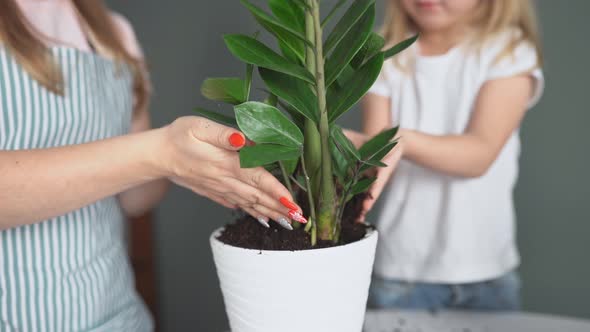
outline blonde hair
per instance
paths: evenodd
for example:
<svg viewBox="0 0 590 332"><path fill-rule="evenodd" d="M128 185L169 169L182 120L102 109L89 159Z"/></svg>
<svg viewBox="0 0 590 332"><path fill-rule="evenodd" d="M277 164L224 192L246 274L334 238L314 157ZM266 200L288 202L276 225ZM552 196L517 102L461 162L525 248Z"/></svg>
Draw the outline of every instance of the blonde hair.
<svg viewBox="0 0 590 332"><path fill-rule="evenodd" d="M0 41L30 75L43 86L56 94L63 95L64 91L63 75L49 49L35 34L34 30L14 0L0 0ZM149 82L146 76L145 65L143 61L132 56L125 47L109 11L101 0L73 0L74 5L81 17L92 41L117 61L124 62L131 66L134 74L134 91L136 98L135 109L141 109L147 105L150 94Z"/></svg>
<svg viewBox="0 0 590 332"><path fill-rule="evenodd" d="M519 29L520 33L515 35L503 51L496 57L496 62L512 54L516 47L522 42L529 42L535 47L537 55L537 66L541 66L543 62L542 51L536 12L531 0L481 0L471 21L475 31L474 40L477 46L481 46L491 37L511 28ZM402 5L400 0L389 0L382 32L387 44L392 45L406 39L413 32L417 32L417 27Z"/></svg>

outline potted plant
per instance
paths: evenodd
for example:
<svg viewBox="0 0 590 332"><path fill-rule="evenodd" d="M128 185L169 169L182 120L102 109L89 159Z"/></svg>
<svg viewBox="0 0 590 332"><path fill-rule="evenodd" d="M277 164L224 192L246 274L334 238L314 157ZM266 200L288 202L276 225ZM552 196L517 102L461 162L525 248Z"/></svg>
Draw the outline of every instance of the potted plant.
<svg viewBox="0 0 590 332"><path fill-rule="evenodd" d="M366 225L353 223L360 212L359 206L375 178L365 175L370 168L386 166L381 161L395 146L396 129L386 130L357 149L334 122L357 103L377 79L385 60L411 45L417 38L411 38L384 51L384 39L373 31L375 16L375 0L354 0L325 39L324 29L348 1L340 0L326 16L321 17L319 0L266 0L270 11L248 0L240 0L259 24L277 40L278 52L257 39L257 35L231 34L223 37L231 54L247 64L245 78L211 78L204 82L201 91L206 98L234 105L235 117L198 108L199 114L227 125L238 127L255 145L244 147L240 152L241 167L264 167L275 172L303 206L309 222L290 232L278 227L264 228L249 216L212 234L211 244L232 332L261 332L318 331L359 332L362 326L377 238L376 231ZM256 67L269 96L263 103L250 100L253 71Z"/></svg>

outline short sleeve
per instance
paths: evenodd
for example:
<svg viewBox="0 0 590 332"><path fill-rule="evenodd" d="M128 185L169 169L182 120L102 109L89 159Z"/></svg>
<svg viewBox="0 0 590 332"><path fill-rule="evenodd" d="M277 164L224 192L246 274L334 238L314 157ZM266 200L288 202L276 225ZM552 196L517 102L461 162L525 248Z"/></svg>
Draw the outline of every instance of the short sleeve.
<svg viewBox="0 0 590 332"><path fill-rule="evenodd" d="M385 97L391 97L391 92L392 86L391 88L391 83L388 78L388 76L386 72L386 67L387 63L385 63L383 68L376 81L369 90L368 93L374 94Z"/></svg>
<svg viewBox="0 0 590 332"><path fill-rule="evenodd" d="M498 53L489 58L492 60L487 75L487 80L491 80L522 75L530 75L535 81L533 94L532 94L528 104L528 108L534 107L540 99L544 90L544 76L542 70L539 66L537 52L535 48L531 43L523 41L516 46L512 54L508 54L498 59ZM507 44L504 44L503 50Z"/></svg>

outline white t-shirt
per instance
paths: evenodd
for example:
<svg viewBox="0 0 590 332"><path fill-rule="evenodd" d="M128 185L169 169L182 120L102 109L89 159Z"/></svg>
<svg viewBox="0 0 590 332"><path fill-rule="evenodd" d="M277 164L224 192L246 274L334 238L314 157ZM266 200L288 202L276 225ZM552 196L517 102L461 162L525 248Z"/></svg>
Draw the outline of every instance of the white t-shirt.
<svg viewBox="0 0 590 332"><path fill-rule="evenodd" d="M520 148L519 133L516 129L486 174L478 178L461 178L434 171L405 160L401 161L383 195L384 206L377 223L380 234L374 273L381 278L440 283L462 283L482 281L497 277L515 268L520 263L516 246L513 189L517 179ZM519 44L513 54L496 61L497 57L507 46L514 31L508 31L491 38L479 50L460 45L441 56L420 56L416 44L399 56L399 61L409 66L410 70L401 70L391 60L387 61L378 80L369 92L391 98L392 125L434 135L460 134L464 132L470 119L479 90L486 81L528 73L536 79L535 90L529 104L530 108L540 99L544 84L542 72L537 66L536 49L528 43Z"/></svg>

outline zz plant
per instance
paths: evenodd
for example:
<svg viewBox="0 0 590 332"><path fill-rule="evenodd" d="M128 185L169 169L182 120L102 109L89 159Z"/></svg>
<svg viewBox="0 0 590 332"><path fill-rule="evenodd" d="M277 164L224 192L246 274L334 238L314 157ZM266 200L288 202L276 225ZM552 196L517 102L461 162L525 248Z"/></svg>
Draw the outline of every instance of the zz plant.
<svg viewBox="0 0 590 332"><path fill-rule="evenodd" d="M396 128L385 131L370 140L358 150L335 122L343 114L353 107L375 82L386 59L400 52L412 44L418 37L413 37L384 51L385 40L373 31L375 16L375 0L353 0L326 38L323 37L327 25L349 0L338 0L333 9L322 19L319 0L265 0L270 12L248 0L239 0L263 28L277 39L278 52L257 39L257 35L230 34L224 36L225 44L235 57L247 64L245 78L210 78L203 83L201 91L207 99L233 104L235 117L198 108L196 113L224 124L237 127L256 145L244 147L240 152L241 167L249 168L263 166L280 170L280 177L289 190L303 190L308 200L310 218L305 230L310 233L312 245L316 244L318 239L338 242L345 204L355 195L367 191L375 179L361 176L370 168L387 166L380 161L394 148ZM250 101L253 72L256 67L270 96L263 102Z"/></svg>

